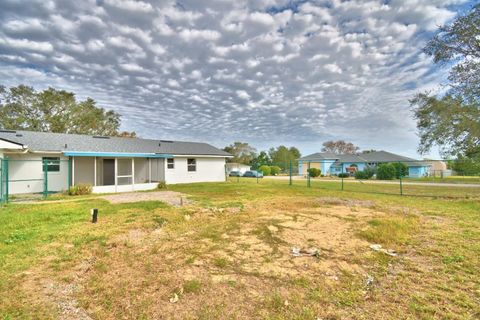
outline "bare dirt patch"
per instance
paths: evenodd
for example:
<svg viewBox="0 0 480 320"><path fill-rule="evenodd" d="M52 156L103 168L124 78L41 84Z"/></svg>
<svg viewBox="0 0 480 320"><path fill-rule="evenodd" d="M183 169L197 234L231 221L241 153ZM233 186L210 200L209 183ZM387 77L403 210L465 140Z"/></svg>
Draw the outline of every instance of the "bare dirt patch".
<svg viewBox="0 0 480 320"><path fill-rule="evenodd" d="M191 203L191 201L187 199L187 195L178 192L170 191L160 191L156 192L148 192L126 193L122 193L104 196L100 197L114 204L123 203L130 203L144 201L159 201L167 203L173 206L180 206Z"/></svg>

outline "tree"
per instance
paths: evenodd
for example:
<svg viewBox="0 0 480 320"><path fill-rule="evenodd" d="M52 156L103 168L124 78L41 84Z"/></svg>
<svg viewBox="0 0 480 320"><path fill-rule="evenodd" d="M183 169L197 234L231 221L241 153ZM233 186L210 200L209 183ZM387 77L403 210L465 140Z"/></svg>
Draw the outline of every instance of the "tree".
<svg viewBox="0 0 480 320"><path fill-rule="evenodd" d="M452 66L449 76L449 88L444 96L438 97L428 92L417 94L410 102L414 110L420 137L419 153L426 153L435 145L439 146L444 156L450 156L463 157L480 160L480 25L480 5L476 5L465 15L457 17L455 21L449 25L441 27L433 38L424 49L425 53L433 56L435 63Z"/></svg>
<svg viewBox="0 0 480 320"><path fill-rule="evenodd" d="M480 176L480 161L473 159L461 157L459 157L451 162L450 164L450 168L456 172L456 174L462 175L473 176Z"/></svg>
<svg viewBox="0 0 480 320"><path fill-rule="evenodd" d="M246 164L249 165L256 156L256 149L248 144L248 143L243 142L239 142L237 141L230 145L225 147L223 150L233 155L233 158L230 158L229 161L230 162Z"/></svg>
<svg viewBox="0 0 480 320"><path fill-rule="evenodd" d="M450 84L452 88L452 93L471 99L478 101L480 96L480 43L479 39L480 35L480 4L476 4L467 14L459 16L449 25L440 27L437 33L428 43L424 49L424 52L433 57L435 63L446 64L454 64L450 72L449 77Z"/></svg>
<svg viewBox="0 0 480 320"><path fill-rule="evenodd" d="M271 167L267 165L263 165L259 167L258 171L262 172L264 176L267 176L271 174Z"/></svg>
<svg viewBox="0 0 480 320"><path fill-rule="evenodd" d="M274 176L278 175L281 171L281 168L278 166L273 165L275 166L270 166L271 173L269 173L273 176Z"/></svg>
<svg viewBox="0 0 480 320"><path fill-rule="evenodd" d="M88 98L84 101L77 101L74 93L63 90L59 90L51 88L38 92L32 87L22 85L8 89L4 86L0 86L0 127L4 129L13 130L26 130L48 132L115 136L120 134L132 136L136 136L134 132L130 133L126 132L121 133L118 131L121 123L119 114L113 111L107 111L103 108L96 106L96 102L92 99Z"/></svg>
<svg viewBox="0 0 480 320"><path fill-rule="evenodd" d="M257 168L262 165L271 165L271 160L267 152L263 151L261 151L250 163L250 164L252 167L253 168Z"/></svg>
<svg viewBox="0 0 480 320"><path fill-rule="evenodd" d="M301 157L300 151L296 147L292 147L288 148L282 145L276 148L270 148L268 152L269 156L271 160L272 164L278 165L282 170L287 170L290 166L290 162L294 162Z"/></svg>
<svg viewBox="0 0 480 320"><path fill-rule="evenodd" d="M408 166L403 163L399 162L395 162L397 163L392 163L395 169L395 178L399 179L404 177L408 176L409 171Z"/></svg>
<svg viewBox="0 0 480 320"><path fill-rule="evenodd" d="M323 146L322 151L325 152L329 152L337 154L356 154L360 148L349 142L345 142L344 140L340 140L334 141L330 140L332 141L327 141L323 143Z"/></svg>
<svg viewBox="0 0 480 320"><path fill-rule="evenodd" d="M391 164L387 164L383 163L385 164L380 164L377 169L377 179L382 180L390 180L394 179L396 174L396 170L394 166Z"/></svg>

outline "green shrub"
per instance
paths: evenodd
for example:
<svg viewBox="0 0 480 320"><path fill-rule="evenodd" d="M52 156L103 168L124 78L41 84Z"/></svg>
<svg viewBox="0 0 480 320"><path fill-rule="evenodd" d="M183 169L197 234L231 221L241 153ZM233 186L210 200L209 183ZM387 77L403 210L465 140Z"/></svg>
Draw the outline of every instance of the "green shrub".
<svg viewBox="0 0 480 320"><path fill-rule="evenodd" d="M307 171L309 174L309 176L314 178L320 176L321 172L321 170L317 168L309 168L311 169L307 169Z"/></svg>
<svg viewBox="0 0 480 320"><path fill-rule="evenodd" d="M160 181L157 186L157 189L167 189L167 185L165 181Z"/></svg>
<svg viewBox="0 0 480 320"><path fill-rule="evenodd" d="M397 162L399 163L392 163L396 171L395 173L395 177L399 180L401 176L402 177L408 176L408 170L409 172L407 165L403 164L405 163Z"/></svg>
<svg viewBox="0 0 480 320"><path fill-rule="evenodd" d="M341 173L337 175L339 176L337 177L344 178L348 178L350 175L347 173Z"/></svg>
<svg viewBox="0 0 480 320"><path fill-rule="evenodd" d="M355 179L364 180L369 179L369 177L367 173L368 172L362 171L356 171L354 175Z"/></svg>
<svg viewBox="0 0 480 320"><path fill-rule="evenodd" d="M77 195L87 195L92 193L92 186L89 184L76 184L78 185L71 186L68 191L68 194L72 196Z"/></svg>
<svg viewBox="0 0 480 320"><path fill-rule="evenodd" d="M258 171L262 172L264 176L267 176L271 174L271 167L267 165L263 165L259 167Z"/></svg>
<svg viewBox="0 0 480 320"><path fill-rule="evenodd" d="M377 173L377 179L382 180L391 180L395 178L396 174L396 168L391 164L381 164L378 166Z"/></svg>
<svg viewBox="0 0 480 320"><path fill-rule="evenodd" d="M363 171L367 175L368 179L372 178L376 173L376 168L374 167L368 166L367 165Z"/></svg>
<svg viewBox="0 0 480 320"><path fill-rule="evenodd" d="M274 176L279 174L281 172L281 168L278 166L270 166L270 170L271 170L270 174Z"/></svg>

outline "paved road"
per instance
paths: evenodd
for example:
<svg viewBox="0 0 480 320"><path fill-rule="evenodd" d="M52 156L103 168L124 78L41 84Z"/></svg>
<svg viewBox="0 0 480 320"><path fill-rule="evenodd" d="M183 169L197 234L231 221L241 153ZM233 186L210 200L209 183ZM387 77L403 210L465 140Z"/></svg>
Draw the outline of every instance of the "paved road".
<svg viewBox="0 0 480 320"><path fill-rule="evenodd" d="M447 183L413 182L403 181L403 185L429 186L452 187L480 188L480 184L471 184L451 183ZM345 179L344 182L347 183L353 183L376 184L390 184L399 185L399 181L391 181L369 180L363 180ZM266 176L265 179L283 180L287 180L290 178L287 176ZM312 179L312 181L329 182L333 182L340 183L341 179ZM293 179L296 180L306 180L306 178L299 176L294 176Z"/></svg>

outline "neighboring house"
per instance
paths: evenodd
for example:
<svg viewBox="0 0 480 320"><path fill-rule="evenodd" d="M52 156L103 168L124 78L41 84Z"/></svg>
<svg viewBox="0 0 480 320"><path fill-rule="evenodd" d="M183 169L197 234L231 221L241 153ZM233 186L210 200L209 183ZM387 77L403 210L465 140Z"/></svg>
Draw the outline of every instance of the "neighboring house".
<svg viewBox="0 0 480 320"><path fill-rule="evenodd" d="M227 163L226 166L227 175L234 171L239 172L243 175L245 172L251 170L251 167L247 165L238 163Z"/></svg>
<svg viewBox="0 0 480 320"><path fill-rule="evenodd" d="M374 167L381 163L396 162L401 162L408 166L409 170L409 177L420 177L428 175L430 164L410 158L383 151L376 151L374 152L355 154L336 154L327 152L315 153L298 159L299 165L299 174L303 176L307 174L308 166L310 163L310 168L316 168L320 169L323 175L337 175L340 173L352 173L363 170L368 166Z"/></svg>
<svg viewBox="0 0 480 320"><path fill-rule="evenodd" d="M154 189L160 181L168 184L225 181L225 162L231 155L208 144L201 143L132 138L111 137L37 132L0 130L0 157L4 167L8 162L8 188L10 194L43 192L45 185L45 172L47 172L48 192L66 190L71 185L83 183L93 185L93 192L118 192Z"/></svg>
<svg viewBox="0 0 480 320"><path fill-rule="evenodd" d="M438 177L444 178L452 175L452 170L447 169L447 163L443 161L439 160L437 160L425 159L424 161L430 165L429 172L429 176Z"/></svg>

